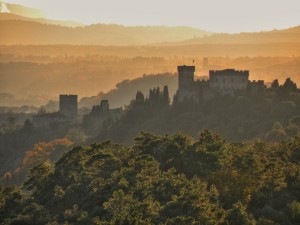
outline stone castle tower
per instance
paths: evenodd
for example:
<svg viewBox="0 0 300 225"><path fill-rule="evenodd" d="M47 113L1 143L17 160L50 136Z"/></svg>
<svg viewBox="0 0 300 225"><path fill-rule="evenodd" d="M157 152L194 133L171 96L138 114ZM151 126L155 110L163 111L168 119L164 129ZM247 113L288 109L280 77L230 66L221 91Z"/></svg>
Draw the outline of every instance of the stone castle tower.
<svg viewBox="0 0 300 225"><path fill-rule="evenodd" d="M60 95L59 98L59 112L64 115L70 117L76 117L77 115L77 100L78 96L76 95Z"/></svg>
<svg viewBox="0 0 300 225"><path fill-rule="evenodd" d="M178 99L179 101L183 101L185 99L192 99L196 97L194 91L194 78L195 66L190 66L182 65L184 66L179 66L177 67L178 71Z"/></svg>
<svg viewBox="0 0 300 225"><path fill-rule="evenodd" d="M257 82L249 80L249 70L237 70L233 69L217 70L209 70L209 80L195 80L194 77L195 70L195 66L188 66L184 65L182 66L178 66L178 89L177 93L179 102L190 100L195 102L199 102L201 100L207 100L211 99L214 95L218 94L225 95L232 95L238 91L245 91L247 87L251 87L255 89L264 89L264 81L261 80Z"/></svg>

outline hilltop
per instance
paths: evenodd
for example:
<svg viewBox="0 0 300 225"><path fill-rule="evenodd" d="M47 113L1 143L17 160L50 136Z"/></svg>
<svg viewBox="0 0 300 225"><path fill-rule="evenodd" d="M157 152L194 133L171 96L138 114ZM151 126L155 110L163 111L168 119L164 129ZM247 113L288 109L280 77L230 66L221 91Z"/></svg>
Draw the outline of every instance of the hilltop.
<svg viewBox="0 0 300 225"><path fill-rule="evenodd" d="M3 32L0 38L0 44L10 45L17 44L30 44L39 45L60 44L83 45L144 45L153 43L175 41L181 41L195 37L200 37L211 34L209 32L187 27L174 27L154 26L140 27L142 26L132 27L128 27L120 25L110 24L97 24L73 28L60 26L56 25L52 25L48 22L44 20L39 21L25 20L18 16L18 21L14 18L10 18L5 14L0 14L0 17L7 17L0 20L0 28Z"/></svg>
<svg viewBox="0 0 300 225"><path fill-rule="evenodd" d="M126 105L128 105L135 97L137 90L144 92L142 93L147 93L149 89L154 87L158 87L162 88L164 85L168 85L170 94L170 97L174 95L177 89L177 75L169 73L162 73L164 74L149 75L145 75L141 77L136 78L132 80L124 80L116 84L115 88L114 88L107 92L97 96L89 97L82 98L79 103L79 106L84 107L91 107L100 103L100 99L107 99L110 103L110 107L114 108Z"/></svg>
<svg viewBox="0 0 300 225"><path fill-rule="evenodd" d="M189 27L178 27L150 26L144 27L140 26L134 27L129 27L121 25L111 24L95 24L85 26L76 22L41 19L34 19L8 14L0 14L0 28L5 32L0 38L0 44L10 45L17 44L51 45L60 44L83 45L142 45L153 44L161 46L177 45L181 46L202 45L259 45L282 44L286 43L291 44L299 44L300 36L300 26L287 29L262 32L250 33L229 34L223 33L213 33Z"/></svg>
<svg viewBox="0 0 300 225"><path fill-rule="evenodd" d="M3 21L11 20L22 21L28 21L40 23L45 24L49 24L62 26L69 27L73 27L84 26L81 23L72 21L68 21L52 20L44 18L34 18L26 17L10 13L1 13L0 16L0 20Z"/></svg>
<svg viewBox="0 0 300 225"><path fill-rule="evenodd" d="M217 45L231 45L227 47L232 49L232 45L242 45L241 47L245 49L250 45L257 49L263 47L256 45L260 45L281 44L299 44L300 36L300 26L292 27L286 29L269 31L238 33L234 34L220 33L216 33L190 27L183 26L179 27L155 26L126 26L115 24L102 24L101 22L97 24L87 25L72 21L48 20L46 14L42 10L30 8L19 5L2 3L2 8L5 13L0 13L0 29L4 31L0 38L0 44L8 45L19 44L50 45L59 44L82 45L114 45L118 46L129 45L142 45L175 46L188 46L209 45L215 45L210 48L217 49L225 46L214 46ZM239 51L235 47L234 51Z"/></svg>
<svg viewBox="0 0 300 225"><path fill-rule="evenodd" d="M236 44L268 44L277 43L275 44L282 43L300 43L300 26L295 27L291 27L286 29L278 30L267 31L257 32L246 32L234 34L220 33L215 33L208 37L199 37L172 44L176 45L183 45L218 44L229 44L227 45Z"/></svg>
<svg viewBox="0 0 300 225"><path fill-rule="evenodd" d="M26 7L22 5L16 4L11 4L3 2L0 2L0 15L5 14L13 14L18 15L23 17L34 18L46 18L47 16L45 12L43 10L34 8Z"/></svg>

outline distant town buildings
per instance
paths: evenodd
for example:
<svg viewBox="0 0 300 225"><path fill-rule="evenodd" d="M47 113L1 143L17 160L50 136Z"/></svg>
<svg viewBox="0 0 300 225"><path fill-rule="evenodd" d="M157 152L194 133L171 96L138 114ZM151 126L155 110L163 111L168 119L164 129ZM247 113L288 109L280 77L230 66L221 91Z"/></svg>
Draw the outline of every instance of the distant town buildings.
<svg viewBox="0 0 300 225"><path fill-rule="evenodd" d="M178 66L178 101L191 100L196 101L196 102L202 99L206 100L212 97L217 94L225 95L226 94L233 95L237 91L246 91L247 88L251 88L256 91L264 89L264 80L254 81L249 81L249 70L241 71L233 69L217 70L209 70L209 80L199 80L195 81L194 76L195 70L195 66L188 66L184 65L182 66Z"/></svg>

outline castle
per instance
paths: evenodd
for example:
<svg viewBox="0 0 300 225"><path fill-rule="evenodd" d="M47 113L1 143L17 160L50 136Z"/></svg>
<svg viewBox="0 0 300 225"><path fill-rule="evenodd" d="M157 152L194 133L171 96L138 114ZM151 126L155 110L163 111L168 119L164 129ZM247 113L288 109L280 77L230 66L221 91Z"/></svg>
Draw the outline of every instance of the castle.
<svg viewBox="0 0 300 225"><path fill-rule="evenodd" d="M70 122L76 119L78 111L78 105L77 101L78 97L77 95L60 95L59 98L59 110L58 112L48 113L44 113L38 114L33 116L33 122L34 126L39 127L49 127L53 124L65 122Z"/></svg>
<svg viewBox="0 0 300 225"><path fill-rule="evenodd" d="M78 99L77 95L60 95L59 98L59 112L64 115L67 116L72 117L76 117L77 115L77 107L78 109L77 103L77 99Z"/></svg>
<svg viewBox="0 0 300 225"><path fill-rule="evenodd" d="M104 119L109 117L114 120L116 120L120 118L123 113L123 111L122 107L113 109L110 109L108 100L101 100L100 105L97 105L93 106L92 110L90 114L93 116L102 118Z"/></svg>
<svg viewBox="0 0 300 225"><path fill-rule="evenodd" d="M62 123L72 123L76 121L78 114L78 95L59 95L59 109L57 112L49 113L39 113L36 115L34 115L32 120L35 127L49 127L55 124ZM108 100L101 100L100 105L94 105L90 114L92 119L92 123L97 124L102 124L105 119L109 119L113 121L117 120L122 116L123 112L122 107L114 109L110 109Z"/></svg>
<svg viewBox="0 0 300 225"><path fill-rule="evenodd" d="M236 70L232 69L218 70L209 70L209 80L196 80L195 82L194 76L195 70L195 66L188 66L184 65L182 66L178 66L178 101L181 102L185 100L192 100L196 102L203 100L207 100L211 98L217 94L223 95L227 94L232 95L237 91L245 91L249 87L255 90L260 90L264 89L264 80L254 81L250 82L249 77L249 70Z"/></svg>
<svg viewBox="0 0 300 225"><path fill-rule="evenodd" d="M198 102L202 100L208 100L217 95L233 95L237 92L245 92L250 89L252 93L257 93L264 90L265 86L263 80L253 81L249 81L249 70L243 70L228 69L222 70L209 70L209 80L195 80L195 66L188 66L184 65L177 67L178 71L178 85L177 96L179 102L190 100L194 102ZM33 116L33 122L35 126L44 127L49 127L50 124L64 122L71 122L76 120L78 112L77 95L59 95L59 111L52 113L44 113ZM102 100L99 105L94 105L90 114L92 123L100 125L106 120L116 121L122 116L123 112L122 108L110 109L109 106L108 100Z"/></svg>
<svg viewBox="0 0 300 225"><path fill-rule="evenodd" d="M106 129L118 120L120 119L123 114L123 110L122 107L113 109L112 110L109 106L109 101L107 100L101 100L100 105L94 105L91 112L83 117L83 126L86 128L87 132L92 134L99 131L100 130Z"/></svg>

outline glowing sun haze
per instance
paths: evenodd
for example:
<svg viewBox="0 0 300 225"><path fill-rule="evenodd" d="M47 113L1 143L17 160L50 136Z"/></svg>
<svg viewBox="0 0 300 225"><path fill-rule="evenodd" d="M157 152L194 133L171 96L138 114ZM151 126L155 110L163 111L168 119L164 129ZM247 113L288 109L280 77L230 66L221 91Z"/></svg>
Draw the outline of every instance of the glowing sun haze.
<svg viewBox="0 0 300 225"><path fill-rule="evenodd" d="M300 0L216 0L133 0L85 0L81 1L77 0L8 0L4 2L19 4L30 7L42 9L51 19L73 20L87 24L98 23L110 23L121 24L130 26L143 25L190 26L211 31L220 32L230 32L257 31L287 28L293 26L300 25Z"/></svg>

